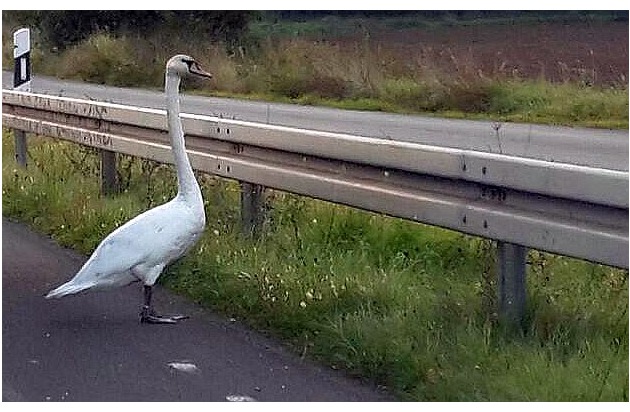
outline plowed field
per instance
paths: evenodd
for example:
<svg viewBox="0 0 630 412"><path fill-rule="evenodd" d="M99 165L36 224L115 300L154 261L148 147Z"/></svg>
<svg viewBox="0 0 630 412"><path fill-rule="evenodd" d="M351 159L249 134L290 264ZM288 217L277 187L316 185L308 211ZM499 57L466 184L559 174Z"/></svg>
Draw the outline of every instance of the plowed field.
<svg viewBox="0 0 630 412"><path fill-rule="evenodd" d="M445 73L493 77L502 76L526 78L540 78L554 82L576 81L594 85L607 86L628 85L628 36L629 28L627 22L555 22L551 23L459 26L424 29L386 30L370 34L370 41L374 47L393 56L401 57L425 68L430 67ZM349 40L358 41L358 37Z"/></svg>

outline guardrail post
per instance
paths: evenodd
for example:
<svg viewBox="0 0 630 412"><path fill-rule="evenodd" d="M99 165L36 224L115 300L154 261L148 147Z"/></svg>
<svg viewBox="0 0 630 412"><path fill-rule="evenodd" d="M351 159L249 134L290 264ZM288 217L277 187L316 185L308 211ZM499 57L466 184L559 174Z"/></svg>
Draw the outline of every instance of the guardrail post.
<svg viewBox="0 0 630 412"><path fill-rule="evenodd" d="M27 167L27 152L26 133L21 130L13 130L14 137L15 141L15 158L18 165L22 167Z"/></svg>
<svg viewBox="0 0 630 412"><path fill-rule="evenodd" d="M14 32L13 36L14 44L14 69L13 90L30 91L31 87L30 45L30 30L27 28L23 28ZM14 130L15 148L15 157L18 164L23 167L27 167L27 151L26 132L19 130Z"/></svg>
<svg viewBox="0 0 630 412"><path fill-rule="evenodd" d="M262 225L264 218L264 212L263 208L264 204L264 186L246 182L240 182L241 186L241 208L242 230L245 235L255 237L259 236L259 231Z"/></svg>
<svg viewBox="0 0 630 412"><path fill-rule="evenodd" d="M116 162L116 153L108 150L100 150L101 158L101 193L104 195L110 195L118 192L118 184Z"/></svg>
<svg viewBox="0 0 630 412"><path fill-rule="evenodd" d="M497 246L498 278L498 305L500 321L509 327L521 327L524 319L526 304L526 265L527 249L526 247L506 242L498 241Z"/></svg>

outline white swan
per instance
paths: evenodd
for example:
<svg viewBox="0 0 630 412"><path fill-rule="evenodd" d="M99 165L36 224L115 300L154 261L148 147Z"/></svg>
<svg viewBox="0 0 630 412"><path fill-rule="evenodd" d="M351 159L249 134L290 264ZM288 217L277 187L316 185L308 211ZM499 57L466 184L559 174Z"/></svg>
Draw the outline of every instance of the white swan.
<svg viewBox="0 0 630 412"><path fill-rule="evenodd" d="M167 62L165 78L165 90L167 102L167 113L169 133L177 171L178 191L176 197L167 203L142 213L110 233L99 245L74 278L48 293L47 298L58 298L86 290L109 289L140 281L144 282L144 304L140 315L141 322L156 323L174 323L185 316L166 317L156 314L151 305L152 287L166 265L185 254L195 243L205 228L205 215L201 193L185 150L183 130L179 113L179 84L182 76L192 74L210 78L210 74L204 71L200 67L191 57L184 55L176 55Z"/></svg>

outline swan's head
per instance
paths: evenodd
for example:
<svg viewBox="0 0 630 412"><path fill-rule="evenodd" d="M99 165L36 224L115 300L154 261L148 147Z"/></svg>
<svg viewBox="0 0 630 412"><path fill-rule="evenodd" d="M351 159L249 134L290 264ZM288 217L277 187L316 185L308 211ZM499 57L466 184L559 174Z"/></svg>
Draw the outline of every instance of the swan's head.
<svg viewBox="0 0 630 412"><path fill-rule="evenodd" d="M178 74L181 78L191 74L208 78L212 78L211 74L203 70L199 65L192 57L185 55L176 55L169 59L166 66L166 70L167 74Z"/></svg>

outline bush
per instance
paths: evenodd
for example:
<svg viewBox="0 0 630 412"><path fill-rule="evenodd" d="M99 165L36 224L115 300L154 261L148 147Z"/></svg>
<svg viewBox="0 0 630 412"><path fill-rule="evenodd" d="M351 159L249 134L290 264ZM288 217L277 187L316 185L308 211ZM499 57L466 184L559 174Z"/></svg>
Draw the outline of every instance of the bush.
<svg viewBox="0 0 630 412"><path fill-rule="evenodd" d="M312 76L312 72L304 67L291 70L279 70L270 74L269 83L269 90L273 93L294 99L299 97L309 92L310 89L309 80Z"/></svg>
<svg viewBox="0 0 630 412"><path fill-rule="evenodd" d="M99 34L92 37L85 42L74 47L67 52L58 73L63 78L76 78L84 81L121 86L155 85L157 81L155 70L152 65L138 59L130 42L123 39L117 39L108 34ZM161 74L159 78L161 83Z"/></svg>
<svg viewBox="0 0 630 412"><path fill-rule="evenodd" d="M500 114L508 114L520 111L529 111L543 109L549 102L549 98L544 93L544 88L538 87L521 82L516 83L512 82L497 82L490 87L490 92L491 96L488 109L489 112Z"/></svg>
<svg viewBox="0 0 630 412"><path fill-rule="evenodd" d="M409 78L400 78L398 79L388 79L384 81L382 86L379 91L379 96L386 101L400 107L413 110L422 111L437 111L446 108L446 89L440 83L436 81L431 84L425 83L421 83Z"/></svg>
<svg viewBox="0 0 630 412"><path fill-rule="evenodd" d="M349 88L347 83L342 79L317 73L309 70L298 69L293 71L284 73L275 73L271 75L269 86L269 90L274 93L290 98L295 99L308 95L324 98L341 99L349 96Z"/></svg>
<svg viewBox="0 0 630 412"><path fill-rule="evenodd" d="M491 98L491 87L489 83L481 80L471 83L467 83L457 81L450 84L448 90L448 108L452 110L458 110L467 113L481 113L489 110Z"/></svg>

